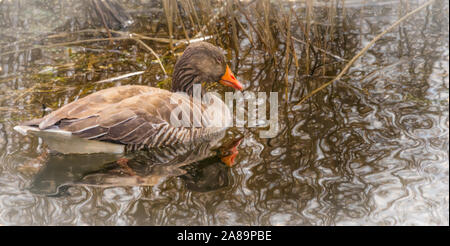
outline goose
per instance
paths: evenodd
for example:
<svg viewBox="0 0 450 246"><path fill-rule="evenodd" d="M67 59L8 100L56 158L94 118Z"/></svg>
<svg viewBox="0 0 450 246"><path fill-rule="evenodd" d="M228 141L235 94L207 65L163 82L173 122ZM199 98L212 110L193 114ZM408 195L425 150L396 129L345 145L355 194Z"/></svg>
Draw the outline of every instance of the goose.
<svg viewBox="0 0 450 246"><path fill-rule="evenodd" d="M190 44L176 62L173 73L171 91L148 86L136 85L127 85L114 87L101 90L67 104L45 116L41 118L31 120L14 127L16 131L24 135L31 134L43 138L50 150L65 154L114 153L126 153L126 151L188 143L194 141L203 141L200 139L216 138L223 133L232 120L229 108L221 99L213 95L214 103L208 109L200 100L193 100L194 86L205 86L215 82L219 82L236 90L242 90L243 86L236 78L227 64L223 53L221 49L207 42L197 42ZM175 126L171 118L177 109L180 109L181 115L185 114L192 116L194 112L203 112L201 119L196 124L179 125ZM226 124L215 124L219 122Z"/></svg>

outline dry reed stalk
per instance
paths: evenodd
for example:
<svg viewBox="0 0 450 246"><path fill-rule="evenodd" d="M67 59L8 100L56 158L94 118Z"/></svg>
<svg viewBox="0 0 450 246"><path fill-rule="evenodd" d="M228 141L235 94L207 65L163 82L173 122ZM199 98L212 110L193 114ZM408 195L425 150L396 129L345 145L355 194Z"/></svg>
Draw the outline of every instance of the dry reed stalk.
<svg viewBox="0 0 450 246"><path fill-rule="evenodd" d="M104 83L111 82L122 79L127 78L133 76L139 75L144 73L146 71L139 71L135 72L129 73L114 77L110 78L95 82L94 84Z"/></svg>
<svg viewBox="0 0 450 246"><path fill-rule="evenodd" d="M83 29L85 30L81 30L69 32L63 32L51 34L50 33L46 34L42 34L34 37L25 38L8 44L4 46L0 47L0 49L5 49L12 46L28 41L35 40L40 40L52 38L60 38L65 37L71 34L81 33L90 32L108 32L107 30L97 29ZM124 32L109 30L110 33L115 33L124 34ZM155 38L154 42L155 41L159 41L160 38ZM41 38L38 37L41 36Z"/></svg>
<svg viewBox="0 0 450 246"><path fill-rule="evenodd" d="M238 18L237 17L236 15L235 20L238 24L238 25L244 34L248 39L249 41L252 45L252 46L256 46L255 45L253 41L253 38L250 36L242 25Z"/></svg>
<svg viewBox="0 0 450 246"><path fill-rule="evenodd" d="M129 37L135 36L142 40L147 40L154 41L162 43L167 43L168 45L171 41L170 39L162 38L149 37L141 34L134 33L118 32L119 33L120 33ZM179 40L173 39L172 40L174 43L179 42Z"/></svg>
<svg viewBox="0 0 450 246"><path fill-rule="evenodd" d="M296 105L300 105L312 96L314 95L334 82L338 80L344 75L357 59L367 52L372 45L387 33L391 31L409 17L413 15L429 5L435 1L436 0L430 0L418 7L414 10L405 15L379 34L357 54L350 60L339 74L332 80L324 84L310 93L299 101Z"/></svg>
<svg viewBox="0 0 450 246"><path fill-rule="evenodd" d="M289 100L288 95L289 82L288 78L290 63L289 64L290 57L291 39L291 22L292 12L292 8L290 8L289 14L286 21L286 27L287 31L286 38L286 53L285 58L286 56L285 65L285 78L284 76L285 82L285 94L286 102L287 104Z"/></svg>
<svg viewBox="0 0 450 246"><path fill-rule="evenodd" d="M188 5L190 10L193 14L195 19L196 19L197 23L200 23L200 21L196 10L192 1L193 0L187 0ZM199 1L200 5L201 4L205 2L208 2L206 1ZM204 19L203 21L205 21Z"/></svg>
<svg viewBox="0 0 450 246"><path fill-rule="evenodd" d="M184 24L183 20L182 20L179 8L176 8L176 17L178 21L181 25L183 30L184 36L185 34L185 39L189 41L190 39Z"/></svg>
<svg viewBox="0 0 450 246"><path fill-rule="evenodd" d="M335 1L330 1L330 5L329 5L327 13L328 21L330 24L325 27L326 29L326 34L327 40L333 40L334 36L334 19L333 19L336 15L336 8L334 4ZM322 58L322 64L326 64L327 62L327 57L323 55ZM328 51L329 46L327 41L325 41L324 48L325 51ZM326 70L325 66L323 67L322 68L322 75L324 75L326 74Z"/></svg>
<svg viewBox="0 0 450 246"><path fill-rule="evenodd" d="M20 99L27 94L31 92L37 88L38 86L39 85L35 84L34 85L29 88L28 88L24 90L20 91L18 95L12 95L6 98L8 99L14 96L15 96L15 97L13 101L14 104Z"/></svg>
<svg viewBox="0 0 450 246"><path fill-rule="evenodd" d="M227 3L227 12L230 17L231 15L231 21L230 19L231 24L232 36L231 35L232 40L232 44L235 50L236 57L239 57L239 48L238 31L236 25L236 18L237 18L234 11L233 10L233 0L228 0Z"/></svg>
<svg viewBox="0 0 450 246"><path fill-rule="evenodd" d="M149 37L139 34L133 33L129 33L111 30L111 32L116 33L121 35L121 37L109 38L102 38L82 40L67 42L45 45L38 45L23 49L12 51L1 53L0 56L27 51L28 50L39 48L49 48L77 44L93 42L113 40L122 40L133 39L135 40L134 36L141 40L149 40L164 43L170 43L170 39L160 38L155 38ZM103 31L96 29L86 29L88 30L83 30L70 33L64 33L56 34L48 38L62 37L74 33L92 32L97 31ZM174 41L179 42L178 39Z"/></svg>
<svg viewBox="0 0 450 246"><path fill-rule="evenodd" d="M194 20L192 15L192 11L191 11L189 2L186 0L181 0L180 2L182 7L184 11L188 16L189 19L192 24L192 26L197 30L195 31L199 32L199 29L197 24ZM183 23L182 21L181 23Z"/></svg>
<svg viewBox="0 0 450 246"><path fill-rule="evenodd" d="M110 44L113 45L113 41L111 40L112 36L109 28L106 22L106 20L104 14L102 10L98 4L98 2L94 0L95 1L93 1L98 12L101 17L102 21L103 24L105 29L106 29L108 36L110 40Z"/></svg>
<svg viewBox="0 0 450 246"><path fill-rule="evenodd" d="M294 37L292 37L292 39L302 44L307 45L311 48L312 47L317 50L323 52L323 53L328 55L340 61L347 61L347 60L332 53L328 51L313 45L308 42L306 42Z"/></svg>
<svg viewBox="0 0 450 246"><path fill-rule="evenodd" d="M257 35L260 41L267 47L269 47L266 41L266 39L264 39L260 31L256 28L248 15L246 11L244 11L240 5L241 4L236 5L238 6L239 11L243 14L250 26Z"/></svg>
<svg viewBox="0 0 450 246"><path fill-rule="evenodd" d="M271 52L273 53L274 46L275 44L272 32L270 26L270 17L271 5L270 0L266 0L262 2L263 11L264 15L264 25L263 30L265 34L265 36L269 43L270 47L268 47Z"/></svg>
<svg viewBox="0 0 450 246"><path fill-rule="evenodd" d="M310 31L311 25L311 17L313 4L313 0L306 0L306 29L304 34L307 41L305 45L306 45L305 49L306 65L306 72L304 73L309 74L310 72L310 41L311 43L310 37L311 29Z"/></svg>
<svg viewBox="0 0 450 246"><path fill-rule="evenodd" d="M163 3L163 7L166 17L168 28L169 35L170 41L169 45L172 52L173 52L173 13L177 3L172 0L163 0L162 3Z"/></svg>
<svg viewBox="0 0 450 246"><path fill-rule="evenodd" d="M167 75L167 73L159 57L154 51L153 49L146 44L141 40L137 38L133 38L133 40L134 40L140 44L149 51L155 56L159 64L165 75Z"/></svg>
<svg viewBox="0 0 450 246"><path fill-rule="evenodd" d="M204 32L208 29L206 28L212 24L210 23L212 23L218 19L220 15L221 12L222 14L225 10L226 5L221 7L220 7L214 15L200 30L194 37L194 38L198 38L203 35L204 35ZM196 13L195 11L194 13Z"/></svg>
<svg viewBox="0 0 450 246"><path fill-rule="evenodd" d="M4 55L16 53L26 51L31 49L40 48L49 48L63 46L77 44L85 43L102 41L117 40L123 40L130 39L130 37L118 37L116 38L101 38L85 40L80 40L76 41L59 43L55 44L45 45L39 45L33 46L29 48L12 51L1 53L0 56L4 56Z"/></svg>

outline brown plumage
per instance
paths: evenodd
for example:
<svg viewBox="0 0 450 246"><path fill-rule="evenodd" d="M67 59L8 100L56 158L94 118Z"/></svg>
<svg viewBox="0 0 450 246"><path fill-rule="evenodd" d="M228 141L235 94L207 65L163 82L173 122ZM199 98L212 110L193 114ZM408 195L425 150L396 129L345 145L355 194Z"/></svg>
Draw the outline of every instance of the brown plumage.
<svg viewBox="0 0 450 246"><path fill-rule="evenodd" d="M196 103L191 100L193 85L205 82L220 82L238 89L243 88L234 77L226 64L225 59L219 48L204 42L200 42L189 45L175 66L172 84L172 92L153 87L133 85L115 87L102 90L70 103L54 111L45 117L26 122L14 129L25 133L30 129L35 132L53 129L61 130L81 138L91 140L97 140L127 145L131 149L169 145L188 142L198 138L206 137L224 129L216 127L208 127L209 120L215 120L213 116L202 118L200 127L177 127L172 125L170 121L171 114L176 107L180 107L182 111L187 113L195 111L202 112L206 109L202 104ZM226 121L230 121L228 109L224 103L217 110L224 112L221 116ZM181 102L181 104L171 103L171 100ZM19 128L22 126L27 126L32 128Z"/></svg>

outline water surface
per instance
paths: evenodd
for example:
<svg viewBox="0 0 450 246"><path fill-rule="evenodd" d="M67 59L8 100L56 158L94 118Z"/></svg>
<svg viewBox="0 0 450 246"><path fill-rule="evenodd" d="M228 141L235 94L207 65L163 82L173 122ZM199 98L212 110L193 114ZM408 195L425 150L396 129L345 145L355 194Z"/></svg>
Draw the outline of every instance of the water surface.
<svg viewBox="0 0 450 246"><path fill-rule="evenodd" d="M243 4L244 13L233 7L236 23L229 15L220 15L214 23L215 31L205 31L214 35L209 41L225 48L233 70L247 91L279 92L279 133L274 139L259 138L262 128L236 127L228 130L225 140L231 141L243 135L234 166L229 169L213 154L182 168L175 165L196 154L190 151L167 164L147 166L149 158L153 162L163 153L138 155L130 165L136 175L148 175L144 181L128 173L126 168L113 164L117 157L108 155L74 156L48 155L45 143L37 137L24 137L11 129L18 123L37 117L92 92L118 85L135 84L169 88L171 69L183 47L175 48L172 53L168 42L146 41L159 55L169 75L164 74L154 56L133 40L116 40L113 45L107 41L51 46L56 43L108 37L105 32L72 33L81 30L102 28L101 23L90 22L82 7L68 1L0 1L0 224L5 225L449 225L449 219L449 98L448 2L437 1L408 20L386 35L358 60L343 78L301 105L296 103L315 88L335 77L350 59L380 32L424 1L348 1L343 7L341 1L331 1L335 8L319 1L312 8L315 14L309 16L303 1L269 6L267 16L250 11L268 6L259 1ZM168 39L168 26L162 4L154 1L122 1L123 6L135 22L119 30ZM223 9L214 2L208 7L194 1L197 8L207 8L209 12L198 11L198 16L183 15L183 6L179 5L187 34L192 38L202 27L191 23L208 23L206 18ZM279 29L275 13L288 17L289 11L276 11L288 7L295 9L290 28L295 55L286 52L286 32ZM304 26L311 32L312 44L328 52L305 48L305 34L307 30L298 23L308 23L308 18L315 20ZM120 80L95 84L94 82L137 71L146 73ZM186 34L176 21L172 31L175 39L184 39Z"/></svg>

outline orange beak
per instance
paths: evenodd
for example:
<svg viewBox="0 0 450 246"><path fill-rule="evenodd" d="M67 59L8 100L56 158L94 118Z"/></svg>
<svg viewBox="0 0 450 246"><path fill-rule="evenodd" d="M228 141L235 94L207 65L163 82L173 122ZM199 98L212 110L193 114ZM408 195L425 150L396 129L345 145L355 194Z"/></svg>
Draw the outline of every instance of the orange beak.
<svg viewBox="0 0 450 246"><path fill-rule="evenodd" d="M235 159L238 154L239 153L237 148L240 144L242 140L242 138L239 139L239 140L233 143L230 147L227 152L228 155L226 156L221 157L221 161L229 167L230 167L234 166L235 162Z"/></svg>
<svg viewBox="0 0 450 246"><path fill-rule="evenodd" d="M229 155L221 158L221 161L229 167L230 167L234 166L235 162L235 159L238 153L238 151L234 151Z"/></svg>
<svg viewBox="0 0 450 246"><path fill-rule="evenodd" d="M225 73L221 78L220 83L226 86L228 86L241 91L243 88L242 84L236 79L228 65L227 64Z"/></svg>

